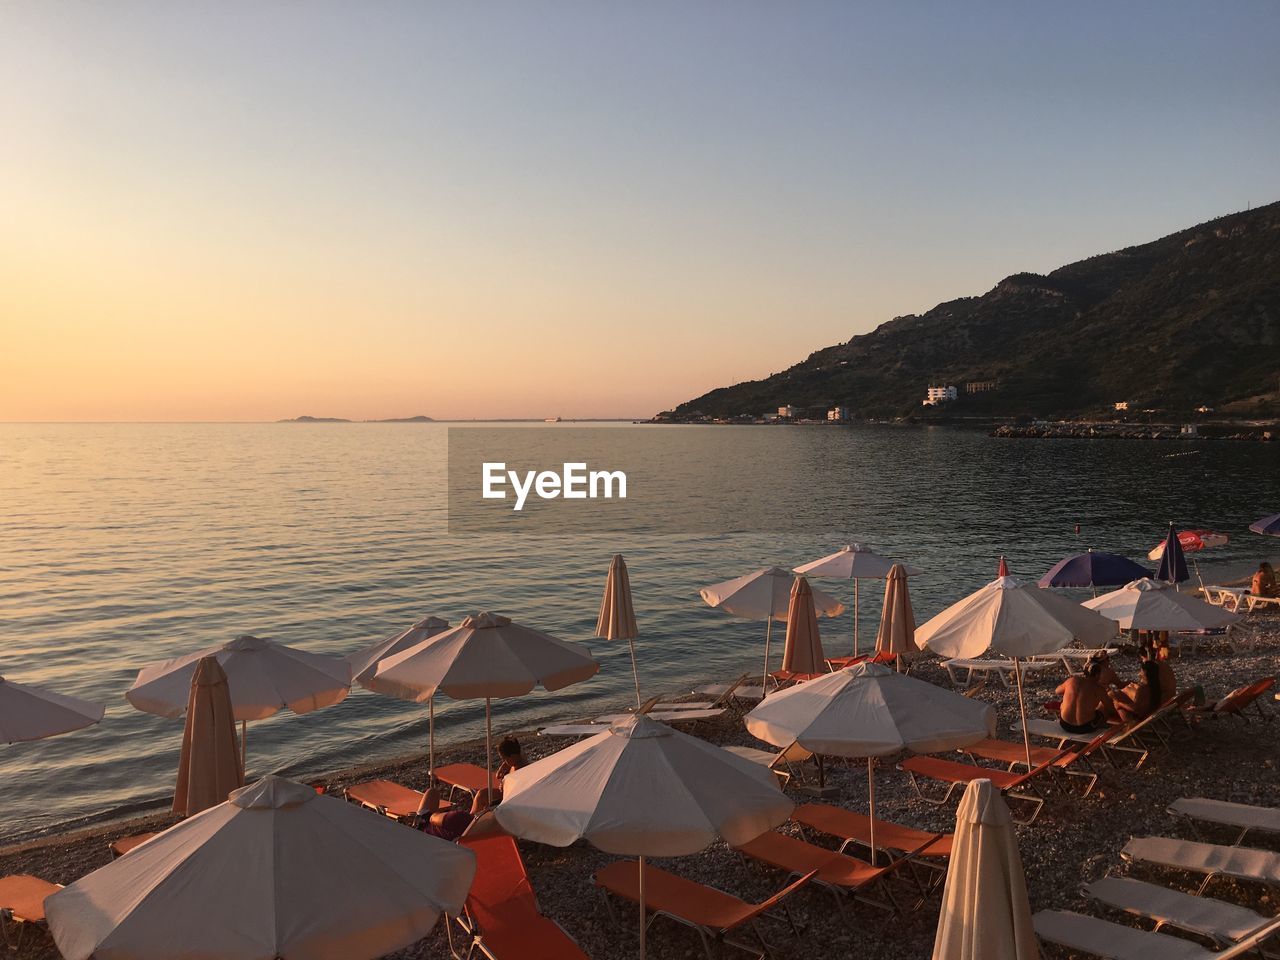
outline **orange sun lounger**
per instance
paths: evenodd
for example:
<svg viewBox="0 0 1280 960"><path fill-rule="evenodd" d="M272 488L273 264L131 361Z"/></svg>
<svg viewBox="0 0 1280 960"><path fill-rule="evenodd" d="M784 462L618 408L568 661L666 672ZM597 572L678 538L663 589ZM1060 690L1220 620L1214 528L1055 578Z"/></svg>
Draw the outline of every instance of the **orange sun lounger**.
<svg viewBox="0 0 1280 960"><path fill-rule="evenodd" d="M123 856L159 834L156 832L147 832L140 834L124 837L112 842L109 847L113 860Z"/></svg>
<svg viewBox="0 0 1280 960"><path fill-rule="evenodd" d="M506 835L473 840L464 838L458 842L477 854L477 870L465 907L464 915L454 919L468 940L461 955L455 947L452 928L447 924L451 953L465 960L477 954L490 960L588 960L587 956L561 927L541 913L526 870L514 840Z"/></svg>
<svg viewBox="0 0 1280 960"><path fill-rule="evenodd" d="M424 795L420 792L388 780L379 779L351 785L344 792L347 799L375 812L397 819L403 819L412 815L418 810Z"/></svg>
<svg viewBox="0 0 1280 960"><path fill-rule="evenodd" d="M843 841L838 852L844 852L854 844L869 846L871 820L869 816L829 804L807 803L797 807L791 816L793 821ZM875 824L876 848L903 855L912 854L918 857L937 858L948 858L952 852L952 834L936 834L876 819Z"/></svg>
<svg viewBox="0 0 1280 960"><path fill-rule="evenodd" d="M1266 722L1272 719L1262 711L1259 699L1276 684L1276 677L1265 677L1232 691L1220 700L1190 709L1197 716L1234 717L1248 723L1250 718L1245 712L1250 706L1254 707L1259 717Z"/></svg>
<svg viewBox="0 0 1280 960"><path fill-rule="evenodd" d="M42 924L45 920L44 902L47 897L61 889L61 885L52 883L31 875L8 875L0 878L0 937L8 948L16 950L20 947L27 924ZM9 933L10 924L16 926L16 934L11 942Z"/></svg>
<svg viewBox="0 0 1280 960"><path fill-rule="evenodd" d="M485 787L488 782L485 769L477 765L469 763L456 763L437 767L434 771L435 779L450 788L450 800L456 791L460 790L472 796ZM492 788L497 789L497 781L495 776L490 784Z"/></svg>
<svg viewBox="0 0 1280 960"><path fill-rule="evenodd" d="M683 878L647 864L644 871L645 893L644 905L656 916L665 916L698 932L709 959L714 960L716 946L727 944L755 953L759 960L763 960L768 951L768 944L754 923L774 908L781 907L786 911L786 900L816 876L816 870L806 874L763 902L751 904L723 891ZM596 873L595 882L599 888L634 903L639 903L639 870L637 861L615 861ZM751 931L760 942L762 949L729 938L734 931ZM798 932L788 912L785 919Z"/></svg>
<svg viewBox="0 0 1280 960"><path fill-rule="evenodd" d="M1036 819L1046 800L1038 791L1036 781L1060 760L1076 755L1069 751L1061 751L1051 759L1028 772L1014 773L932 756L913 756L899 763L898 767L909 774L913 786L922 800L939 805L947 803L958 788L978 779L990 780L1006 799L1011 798L1028 802L1032 806L1029 815L1018 822L1029 824ZM932 797L926 794L920 783L921 778L939 781L947 785L942 796Z"/></svg>

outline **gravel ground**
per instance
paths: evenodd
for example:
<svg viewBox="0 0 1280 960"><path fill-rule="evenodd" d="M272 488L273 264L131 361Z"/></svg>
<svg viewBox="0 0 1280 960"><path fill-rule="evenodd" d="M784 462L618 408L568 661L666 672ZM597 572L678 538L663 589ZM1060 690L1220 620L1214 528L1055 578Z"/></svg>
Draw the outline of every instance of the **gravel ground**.
<svg viewBox="0 0 1280 960"><path fill-rule="evenodd" d="M1188 835L1187 828L1164 811L1180 795L1280 806L1279 723L1208 721L1178 736L1171 750L1156 752L1140 770L1103 768L1101 782L1088 798L1056 796L1034 824L1017 829L1033 909L1058 908L1092 912L1079 887L1110 872L1125 872L1118 851L1132 835ZM795 939L784 926L766 925L780 956L802 958L860 956L916 959L930 957L938 906L937 895L907 920L884 921L885 914L862 905L838 913L829 894L811 889L794 898L792 912L805 932ZM635 911L623 904L620 925L613 924L592 883L593 872L613 859L584 844L561 850L522 841L521 848L543 911L562 925L594 960L633 958L637 948ZM0 849L0 874L29 873L66 884L109 861L108 846L114 839L167 825L172 819L154 816ZM1256 651L1212 650L1172 661L1181 687L1200 683L1212 699L1256 677L1275 674L1280 646L1280 616L1254 615L1260 638ZM757 864L746 864L720 843L695 856L655 864L753 901L768 897L786 878ZM877 809L880 818L942 833L954 828L954 801L944 808L920 801L891 759L878 766ZM421 788L426 774L420 756L348 771L324 779L331 792L362 779L384 777ZM650 929L650 958L696 958L703 954L695 933L661 920ZM831 802L866 811L865 763L828 770L828 780L839 789ZM1218 880L1208 893L1275 915L1279 907L1265 892ZM739 716L727 715L694 731L717 743L761 746L746 733ZM444 960L450 955L440 928L430 937L392 956L394 960ZM1017 715L1016 696L993 683L978 696L997 707L1004 738ZM16 956L55 960L59 955L46 933L36 929ZM471 742L441 750L441 762L484 762L483 742ZM1036 715L1062 676L1056 672L1028 687L1029 706ZM934 660L913 666L915 676L946 686L949 680ZM529 757L536 758L566 743L523 736ZM1124 679L1137 675L1137 657L1122 654L1115 663ZM1159 882L1194 891L1191 879L1163 874ZM1270 717L1276 705L1269 701L1264 707Z"/></svg>

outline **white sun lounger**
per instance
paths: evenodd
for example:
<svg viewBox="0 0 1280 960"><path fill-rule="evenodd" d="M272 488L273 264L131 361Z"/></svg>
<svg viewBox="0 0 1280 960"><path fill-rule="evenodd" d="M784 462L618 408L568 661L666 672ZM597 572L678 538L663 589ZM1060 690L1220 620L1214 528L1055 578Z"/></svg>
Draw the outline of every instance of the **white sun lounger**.
<svg viewBox="0 0 1280 960"><path fill-rule="evenodd" d="M1227 949L1214 952L1190 940L1155 932L1146 932L1093 917L1067 911L1043 910L1033 916L1035 931L1042 940L1058 944L1071 950L1114 960L1233 960L1244 955L1280 930L1280 919L1272 919L1261 929Z"/></svg>
<svg viewBox="0 0 1280 960"><path fill-rule="evenodd" d="M960 689L965 689L980 675L995 673L1005 687L1013 686L1014 661L1005 659L974 659L958 658L944 661L942 665L946 670L954 686ZM1021 671L1025 678L1052 668L1062 661L1022 660ZM959 674L961 670L966 671L962 680Z"/></svg>
<svg viewBox="0 0 1280 960"><path fill-rule="evenodd" d="M1280 887L1280 853L1244 847L1220 845L1165 837L1132 838L1121 851L1121 858L1201 875L1205 878L1197 892L1202 892L1211 880L1220 876L1240 881L1250 881Z"/></svg>
<svg viewBox="0 0 1280 960"><path fill-rule="evenodd" d="M1267 924L1268 918L1244 907L1214 899L1202 897L1127 877L1107 877L1085 886L1084 891L1088 896L1112 908L1157 921L1158 926L1167 926L1207 937L1225 946L1240 940Z"/></svg>
<svg viewBox="0 0 1280 960"><path fill-rule="evenodd" d="M579 737L592 736L610 729L607 724L591 723L580 723L578 724L562 724L546 726L538 730L538 736L559 737Z"/></svg>
<svg viewBox="0 0 1280 960"><path fill-rule="evenodd" d="M798 744L793 745L776 753L747 746L727 746L723 749L738 756L759 764L773 771L785 786L794 774L791 764L806 761L814 755Z"/></svg>
<svg viewBox="0 0 1280 960"><path fill-rule="evenodd" d="M1082 671L1082 665L1095 655L1101 653L1105 653L1109 656L1117 655L1120 648L1112 647L1095 649L1067 648L1052 653L1034 655L1027 659L1038 662L1061 663L1069 676L1079 675Z"/></svg>
<svg viewBox="0 0 1280 960"><path fill-rule="evenodd" d="M1257 806L1199 797L1178 799L1167 808L1167 812L1192 820L1239 828L1240 832L1233 844L1238 845L1251 830L1269 833L1280 834L1280 808Z"/></svg>
<svg viewBox="0 0 1280 960"><path fill-rule="evenodd" d="M727 712L723 709L673 710L659 710L655 709L644 715L651 719L669 723L690 722L716 718ZM622 713L604 715L594 718L593 722L602 725L623 721L632 718L634 714Z"/></svg>

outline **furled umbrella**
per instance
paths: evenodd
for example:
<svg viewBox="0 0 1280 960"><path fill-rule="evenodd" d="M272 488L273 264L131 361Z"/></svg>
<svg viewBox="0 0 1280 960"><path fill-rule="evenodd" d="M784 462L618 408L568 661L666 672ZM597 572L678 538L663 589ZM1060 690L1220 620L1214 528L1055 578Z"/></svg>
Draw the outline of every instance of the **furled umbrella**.
<svg viewBox="0 0 1280 960"><path fill-rule="evenodd" d="M403 826L289 780L269 777L233 793L229 800L184 821L47 898L46 909L50 931L65 960L172 960L177 957L241 960L372 960L410 945L430 933L441 913L459 914L476 870L472 851Z"/></svg>
<svg viewBox="0 0 1280 960"><path fill-rule="evenodd" d="M1067 588L1092 588L1096 594L1096 587L1119 586L1137 579L1152 576L1151 571L1121 555L1090 550L1063 558L1054 565L1037 583L1042 588L1062 587Z"/></svg>
<svg viewBox="0 0 1280 960"><path fill-rule="evenodd" d="M770 656L772 622L785 619L790 605L790 592L793 586L794 574L780 568L772 567L759 570L745 576L701 589L699 594L707 604L737 617L748 619L766 619L765 660L767 666ZM845 608L841 602L821 591L815 590L813 596L816 615L831 617L838 616ZM767 669L761 687L767 687Z"/></svg>
<svg viewBox="0 0 1280 960"><path fill-rule="evenodd" d="M13 743L42 739L67 733L98 723L103 717L106 708L102 705L0 677L0 742Z"/></svg>
<svg viewBox="0 0 1280 960"><path fill-rule="evenodd" d="M1121 629L1130 630L1181 632L1218 629L1240 620L1240 615L1203 601L1191 595L1178 592L1165 581L1145 578L1128 584L1120 589L1087 601L1083 605L1117 624Z"/></svg>
<svg viewBox="0 0 1280 960"><path fill-rule="evenodd" d="M879 555L863 544L854 543L845 546L831 555L795 567L795 572L811 576L853 580L854 588L853 621L853 656L859 656L859 619L860 607L859 584L861 579L884 579L895 562ZM904 565L906 575L917 575L920 571Z"/></svg>
<svg viewBox="0 0 1280 960"><path fill-rule="evenodd" d="M956 824L932 958L936 960L1040 960L1039 945L1033 926L1025 877L1009 808L989 779L977 779L968 784L956 813Z"/></svg>
<svg viewBox="0 0 1280 960"><path fill-rule="evenodd" d="M225 801L230 793L244 785L242 758L238 748L233 710L226 674L213 656L206 656L199 661L192 677L176 786L172 811L182 816L190 816Z"/></svg>
<svg viewBox="0 0 1280 960"><path fill-rule="evenodd" d="M627 567L622 555L615 555L610 563L595 630L596 637L608 640L625 639L628 643L635 686L637 707L641 706L641 696L634 642L638 635L638 629L635 617Z"/></svg>
<svg viewBox="0 0 1280 960"><path fill-rule="evenodd" d="M784 749L796 743L818 756L837 756L867 759L872 859L876 854L874 758L906 751L932 753L956 749L996 735L996 715L993 707L871 662L864 662L783 690L754 708L745 718L746 727L754 737Z"/></svg>
<svg viewBox="0 0 1280 960"><path fill-rule="evenodd" d="M503 802L494 810L498 824L515 836L563 848L583 838L606 853L639 857L640 955L645 953L644 858L695 854L721 837L732 845L745 843L786 821L794 808L768 769L644 716L633 716L598 734L506 775Z"/></svg>
<svg viewBox="0 0 1280 960"><path fill-rule="evenodd" d="M915 640L920 649L927 648L945 658L973 658L993 650L1013 659L1028 767L1030 768L1030 746L1022 681L1021 659L1056 652L1074 641L1089 647L1103 646L1117 633L1113 624L1068 598L1036 587L1011 576L995 580L944 610L917 629Z"/></svg>
<svg viewBox="0 0 1280 960"><path fill-rule="evenodd" d="M826 660L821 641L811 586L803 576L796 576L790 598L784 648L782 670L795 674L814 674L826 672ZM765 662L765 677L769 675L769 663Z"/></svg>
<svg viewBox="0 0 1280 960"><path fill-rule="evenodd" d="M438 691L455 700L484 698L485 702L486 742L486 769L492 779L492 750L491 699L522 696L539 686L551 692L594 676L600 667L584 645L565 642L496 614L482 612L465 618L459 625L430 638L381 662L373 676L364 682L368 688L387 695L416 702L429 701Z"/></svg>
<svg viewBox="0 0 1280 960"><path fill-rule="evenodd" d="M1280 513L1260 519L1249 526L1249 530L1258 534L1274 536L1280 536Z"/></svg>
<svg viewBox="0 0 1280 960"><path fill-rule="evenodd" d="M1010 576L1010 571L1005 557L1001 555L998 560L996 576L997 578Z"/></svg>
<svg viewBox="0 0 1280 960"><path fill-rule="evenodd" d="M1151 552L1157 556L1148 555L1149 559L1159 559L1159 565L1156 575L1156 579L1176 584L1188 580L1190 577L1180 536L1170 523L1166 540Z"/></svg>
<svg viewBox="0 0 1280 960"><path fill-rule="evenodd" d="M894 563L886 579L886 586L881 618L876 641L876 653L894 656L896 668L900 668L902 654L916 651L915 638L916 626L908 589L907 576L903 565Z"/></svg>
<svg viewBox="0 0 1280 960"><path fill-rule="evenodd" d="M404 630L346 657L351 666L354 681L366 686L366 682L376 671L379 664L384 660L416 645L449 628L449 621L433 616L427 616ZM428 766L429 776L434 774L434 699L428 698Z"/></svg>
<svg viewBox="0 0 1280 960"><path fill-rule="evenodd" d="M212 654L226 673L235 719L241 723L241 763L245 758L248 721L264 719L286 708L300 715L341 702L349 694L352 668L344 658L313 653L249 635L242 635L227 644L149 665L141 670L125 697L137 709L171 719L181 718L187 708L192 677L200 660Z"/></svg>

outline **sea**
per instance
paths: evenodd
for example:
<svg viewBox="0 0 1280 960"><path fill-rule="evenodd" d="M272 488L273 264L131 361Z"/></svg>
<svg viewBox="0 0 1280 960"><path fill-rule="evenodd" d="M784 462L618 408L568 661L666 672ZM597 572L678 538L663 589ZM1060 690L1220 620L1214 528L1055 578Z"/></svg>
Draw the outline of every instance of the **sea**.
<svg viewBox="0 0 1280 960"><path fill-rule="evenodd" d="M879 425L701 426L609 425L634 457L664 465L674 517L683 477L696 486L714 455L754 465L728 475L717 498L773 506L766 521L736 525L682 523L622 531L591 522L571 531L479 530L449 523L449 433L490 427L426 423L132 424L8 424L0 424L0 676L107 704L104 722L64 736L0 747L0 839L13 840L161 807L172 797L183 724L137 711L123 697L141 666L251 634L312 651L345 655L433 614L456 623L471 612L492 611L590 649L602 665L597 677L562 690L493 702L495 732L589 716L625 706L633 694L627 645L592 638L608 563L616 552L627 558L640 633L636 649L645 693L687 693L700 683L734 676L759 662L765 627L707 607L698 588L772 565L790 568L856 541L921 569L909 586L918 623L992 579L1001 555L1015 575L1035 580L1061 557L1090 547L1142 558L1173 524L1227 533L1227 545L1193 555L1198 575L1211 583L1246 575L1262 559L1280 560L1280 541L1248 533L1248 523L1280 509L1277 446L1247 442L996 439L979 429ZM426 749L426 708L357 688L340 704L300 716L286 711L248 727L249 775L277 773L301 778ZM483 733L483 702L437 699L437 736L443 744ZM861 634L873 640L883 585L861 583ZM828 652L851 650L852 617L820 621ZM511 424L534 450L569 424ZM822 580L815 585L849 601L851 583Z"/></svg>

